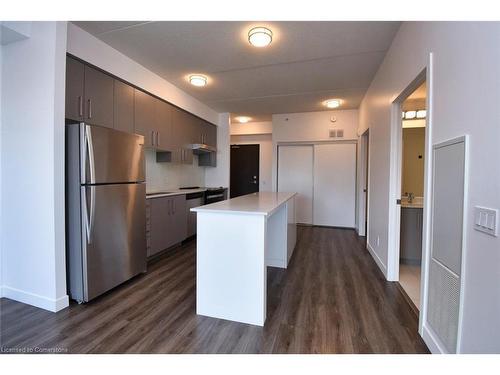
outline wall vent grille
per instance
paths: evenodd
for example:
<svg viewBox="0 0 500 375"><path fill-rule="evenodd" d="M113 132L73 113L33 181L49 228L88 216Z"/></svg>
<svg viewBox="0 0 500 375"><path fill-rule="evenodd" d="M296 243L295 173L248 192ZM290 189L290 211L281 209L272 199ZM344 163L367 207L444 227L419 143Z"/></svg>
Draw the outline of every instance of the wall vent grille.
<svg viewBox="0 0 500 375"><path fill-rule="evenodd" d="M449 353L456 353L459 313L460 287L460 278L454 274L435 260L431 258L429 277L429 287L428 304L428 321L430 325L439 337Z"/></svg>

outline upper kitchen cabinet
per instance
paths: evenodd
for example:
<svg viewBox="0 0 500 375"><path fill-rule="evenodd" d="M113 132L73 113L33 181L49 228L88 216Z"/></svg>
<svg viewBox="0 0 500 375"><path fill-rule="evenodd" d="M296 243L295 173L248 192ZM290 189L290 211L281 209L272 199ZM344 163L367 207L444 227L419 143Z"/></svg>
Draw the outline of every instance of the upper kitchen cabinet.
<svg viewBox="0 0 500 375"><path fill-rule="evenodd" d="M110 76L89 66L85 66L84 71L84 91L85 103L84 120L91 124L113 128L114 124L114 112L113 108L114 96L114 79Z"/></svg>
<svg viewBox="0 0 500 375"><path fill-rule="evenodd" d="M75 59L68 57L66 61L66 96L65 100L66 106L65 110L66 114L66 118L77 121L84 121L93 124L113 128L113 113L114 79L111 77Z"/></svg>
<svg viewBox="0 0 500 375"><path fill-rule="evenodd" d="M172 124L172 118L173 106L163 101L156 99L155 104L155 111L157 122L157 143L156 148L160 150L167 151L171 151L173 148L173 141L172 137L173 133Z"/></svg>
<svg viewBox="0 0 500 375"><path fill-rule="evenodd" d="M217 146L217 126L211 124L207 122L204 122L203 126L204 132L204 143L210 146L215 147Z"/></svg>
<svg viewBox="0 0 500 375"><path fill-rule="evenodd" d="M133 87L115 79L114 82L114 127L115 129L130 133L134 133L134 89Z"/></svg>
<svg viewBox="0 0 500 375"><path fill-rule="evenodd" d="M163 151L171 151L172 145L172 106L140 90L136 89L134 99L135 108L134 123L135 133L145 136L145 145Z"/></svg>
<svg viewBox="0 0 500 375"><path fill-rule="evenodd" d="M84 96L84 64L74 59L68 57L66 63L66 87L65 110L65 118L78 121L83 121L84 103L83 104Z"/></svg>
<svg viewBox="0 0 500 375"><path fill-rule="evenodd" d="M193 130L196 126L195 118L190 114L174 107L172 115L172 135L174 147L172 151L172 156L171 161L176 163L191 164L193 163L193 153L191 145L193 144Z"/></svg>
<svg viewBox="0 0 500 375"><path fill-rule="evenodd" d="M153 147L156 145L156 133L155 104L155 98L142 91L135 89L134 96L134 132L144 136L144 141L146 146Z"/></svg>

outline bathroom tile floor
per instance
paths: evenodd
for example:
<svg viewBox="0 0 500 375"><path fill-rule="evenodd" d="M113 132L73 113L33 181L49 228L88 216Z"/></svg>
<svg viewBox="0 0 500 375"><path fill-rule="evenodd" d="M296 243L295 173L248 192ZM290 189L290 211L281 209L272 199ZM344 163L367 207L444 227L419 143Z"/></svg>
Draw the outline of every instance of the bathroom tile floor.
<svg viewBox="0 0 500 375"><path fill-rule="evenodd" d="M419 310L420 308L420 287L421 271L421 267L419 266L403 264L400 264L400 269L399 282L408 296L412 301Z"/></svg>

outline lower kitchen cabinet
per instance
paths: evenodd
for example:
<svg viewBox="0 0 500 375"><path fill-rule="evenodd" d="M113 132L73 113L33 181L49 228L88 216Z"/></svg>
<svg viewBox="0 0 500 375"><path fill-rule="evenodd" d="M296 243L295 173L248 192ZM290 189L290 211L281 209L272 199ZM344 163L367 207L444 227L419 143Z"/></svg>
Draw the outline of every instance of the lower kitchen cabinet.
<svg viewBox="0 0 500 375"><path fill-rule="evenodd" d="M153 198L147 200L147 212L149 216L147 220L148 247L147 252L148 257L154 255L183 241L187 236L187 222L186 199L186 195L177 195L177 196Z"/></svg>
<svg viewBox="0 0 500 375"><path fill-rule="evenodd" d="M420 265L422 257L422 242L423 220L423 208L403 207L401 209L400 245L400 259L401 263L413 265Z"/></svg>

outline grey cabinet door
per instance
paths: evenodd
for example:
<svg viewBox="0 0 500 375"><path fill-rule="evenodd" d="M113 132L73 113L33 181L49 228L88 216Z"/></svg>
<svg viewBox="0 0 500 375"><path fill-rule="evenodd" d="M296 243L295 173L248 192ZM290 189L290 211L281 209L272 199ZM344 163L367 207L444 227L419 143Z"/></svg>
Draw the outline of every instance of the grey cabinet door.
<svg viewBox="0 0 500 375"><path fill-rule="evenodd" d="M153 147L156 141L154 125L155 125L155 98L139 90L135 89L134 96L134 132L137 134L143 135L145 139L145 146L149 147Z"/></svg>
<svg viewBox="0 0 500 375"><path fill-rule="evenodd" d="M170 226L169 231L171 239L173 245L177 244L183 241L187 236L187 224L186 199L186 195L179 195L171 198L171 215Z"/></svg>
<svg viewBox="0 0 500 375"><path fill-rule="evenodd" d="M91 124L113 128L113 107L114 85L114 79L111 77L89 66L85 66L85 78L84 82L85 104L85 121Z"/></svg>
<svg viewBox="0 0 500 375"><path fill-rule="evenodd" d="M177 108L172 108L172 162L187 164L193 164L193 154L191 146L193 142L192 133L193 135L192 126L193 126L192 115L189 114Z"/></svg>
<svg viewBox="0 0 500 375"><path fill-rule="evenodd" d="M115 79L114 82L114 128L123 131L130 133L134 133L134 89L133 87Z"/></svg>
<svg viewBox="0 0 500 375"><path fill-rule="evenodd" d="M205 122L204 127L204 137L205 143L213 147L217 147L217 128L216 126L209 123Z"/></svg>
<svg viewBox="0 0 500 375"><path fill-rule="evenodd" d="M170 219L170 206L169 204L170 198L162 197L164 198L158 198L150 199L151 203L150 204L150 255L153 255L169 247L170 246L169 230L168 230Z"/></svg>
<svg viewBox="0 0 500 375"><path fill-rule="evenodd" d="M83 121L84 102L84 64L72 58L68 57L66 60L66 81L65 114L65 118L77 121Z"/></svg>
<svg viewBox="0 0 500 375"><path fill-rule="evenodd" d="M171 151L172 147L172 106L167 103L155 98L155 107L156 119L155 125L157 133L156 138L156 148L163 151Z"/></svg>

